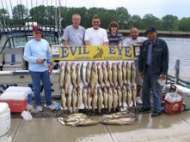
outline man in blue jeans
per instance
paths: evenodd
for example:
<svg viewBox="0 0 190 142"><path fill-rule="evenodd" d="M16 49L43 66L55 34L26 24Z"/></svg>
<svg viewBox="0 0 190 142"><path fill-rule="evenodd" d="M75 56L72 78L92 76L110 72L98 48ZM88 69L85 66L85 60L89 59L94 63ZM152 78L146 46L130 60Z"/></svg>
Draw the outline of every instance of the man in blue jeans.
<svg viewBox="0 0 190 142"><path fill-rule="evenodd" d="M153 108L152 117L155 117L161 115L161 99L160 97L161 87L159 83L160 80L165 80L166 78L167 73L168 69L168 48L166 43L164 40L157 38L157 32L155 28L153 27L149 27L146 32L148 39L143 44L141 50L140 48L139 65L139 70L143 79L143 90L142 94L143 106L141 112L148 112L151 110L150 95L152 95L153 99Z"/></svg>
<svg viewBox="0 0 190 142"><path fill-rule="evenodd" d="M47 107L52 110L54 110L56 106L53 103L52 105L51 91L50 74L52 71L52 66L50 61L51 55L49 49L49 44L46 40L42 38L42 29L38 26L34 27L33 28L33 39L27 42L25 46L24 53L24 58L29 64L29 69L32 79L32 84L35 97L36 108L36 112L40 112L43 110L41 102L40 89L41 80L42 81L44 88L46 103Z"/></svg>

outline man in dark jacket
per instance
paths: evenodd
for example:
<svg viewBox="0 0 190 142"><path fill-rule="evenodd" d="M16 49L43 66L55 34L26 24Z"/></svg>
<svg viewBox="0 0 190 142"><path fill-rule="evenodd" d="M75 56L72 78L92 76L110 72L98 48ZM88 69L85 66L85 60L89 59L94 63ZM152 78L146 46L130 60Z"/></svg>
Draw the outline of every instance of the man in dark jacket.
<svg viewBox="0 0 190 142"><path fill-rule="evenodd" d="M166 78L167 73L168 69L168 48L166 43L164 40L157 38L157 33L155 28L153 27L149 27L146 32L148 39L143 44L140 52L139 61L139 70L144 80L143 85L143 97L142 95L143 103L142 112L148 112L151 110L150 95L151 93L153 96L153 108L152 117L158 116L161 115L161 104L160 95L161 87L159 83L159 81L165 80Z"/></svg>

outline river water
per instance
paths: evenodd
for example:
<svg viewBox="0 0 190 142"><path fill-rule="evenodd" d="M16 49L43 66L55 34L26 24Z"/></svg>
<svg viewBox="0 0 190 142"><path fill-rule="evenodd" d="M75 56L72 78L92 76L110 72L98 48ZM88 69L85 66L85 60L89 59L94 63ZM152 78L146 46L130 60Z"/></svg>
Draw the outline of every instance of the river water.
<svg viewBox="0 0 190 142"><path fill-rule="evenodd" d="M187 81L190 81L190 39L188 38L162 38L167 42L169 49L169 74L174 75L175 63L177 59L180 59L180 78Z"/></svg>

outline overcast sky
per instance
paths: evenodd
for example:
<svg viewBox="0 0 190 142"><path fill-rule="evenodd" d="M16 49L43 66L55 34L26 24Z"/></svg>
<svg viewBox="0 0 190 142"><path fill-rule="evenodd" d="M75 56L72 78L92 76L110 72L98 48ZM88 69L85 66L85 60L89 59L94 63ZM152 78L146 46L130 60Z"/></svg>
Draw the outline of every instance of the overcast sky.
<svg viewBox="0 0 190 142"><path fill-rule="evenodd" d="M17 3L21 3L28 7L29 8L31 8L31 5L34 6L42 4L49 5L60 5L70 7L88 7L86 8L95 7L102 7L110 9L114 9L122 6L128 9L129 13L133 15L136 14L140 15L142 18L145 14L149 13L153 13L152 14L158 17L161 17L167 14L172 14L178 16L179 18L184 17L190 17L190 0L4 0L0 0L0 2L2 1L4 6L5 7L9 7L9 11L11 9L11 5L16 5ZM2 2L0 5L2 8Z"/></svg>

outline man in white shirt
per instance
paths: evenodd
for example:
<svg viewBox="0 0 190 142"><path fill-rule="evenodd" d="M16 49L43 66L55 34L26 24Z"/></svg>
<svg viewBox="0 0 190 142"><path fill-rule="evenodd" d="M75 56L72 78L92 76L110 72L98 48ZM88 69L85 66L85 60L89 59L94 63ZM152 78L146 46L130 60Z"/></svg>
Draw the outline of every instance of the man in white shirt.
<svg viewBox="0 0 190 142"><path fill-rule="evenodd" d="M84 38L86 46L87 45L92 45L96 46L103 45L108 45L108 38L107 31L104 29L100 27L101 23L101 21L99 17L98 16L94 16L92 20L92 27L87 29L85 33L85 38Z"/></svg>

